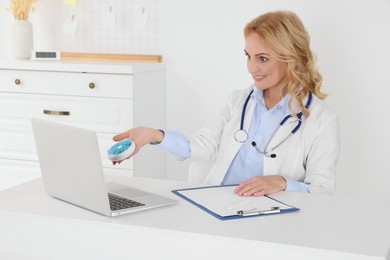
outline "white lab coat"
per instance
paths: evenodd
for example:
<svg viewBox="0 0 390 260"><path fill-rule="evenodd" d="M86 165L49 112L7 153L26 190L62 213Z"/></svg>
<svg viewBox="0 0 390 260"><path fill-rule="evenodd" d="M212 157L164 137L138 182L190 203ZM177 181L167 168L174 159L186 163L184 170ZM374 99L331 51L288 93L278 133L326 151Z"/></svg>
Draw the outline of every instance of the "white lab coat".
<svg viewBox="0 0 390 260"><path fill-rule="evenodd" d="M340 151L339 127L337 117L322 100L313 95L313 99L309 108L310 116L302 122L301 128L294 134L289 137L271 153L277 154L276 158L264 157L264 175L279 175L288 177L309 184L310 193L320 193L333 194L335 189L336 173L336 167ZM239 150L242 144L235 141L234 134L240 127L242 108L247 97L253 87L233 92L229 97L218 115L210 126L202 128L193 136L189 138L191 149L191 160L200 160L201 164L193 163L190 167L190 180L219 185L222 181L232 161ZM281 142L297 124L296 118L292 117L282 126L278 129L268 145L268 151ZM248 130L255 106L254 102L249 101L246 112L244 123L244 129Z"/></svg>

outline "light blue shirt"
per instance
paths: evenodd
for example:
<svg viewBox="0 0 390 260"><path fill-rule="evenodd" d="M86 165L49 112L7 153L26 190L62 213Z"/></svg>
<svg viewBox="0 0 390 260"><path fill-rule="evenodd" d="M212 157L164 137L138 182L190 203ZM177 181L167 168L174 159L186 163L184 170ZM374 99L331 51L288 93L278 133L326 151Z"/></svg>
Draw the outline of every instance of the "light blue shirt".
<svg viewBox="0 0 390 260"><path fill-rule="evenodd" d="M248 139L244 142L231 164L223 180L222 184L238 184L253 177L263 175L264 155L258 152L252 144L253 140L255 142L258 150L265 151L267 144L279 126L279 124L288 113L288 108L286 103L287 97L286 95L276 106L269 110L266 107L263 96L263 92L255 89L250 98L250 102L254 102L255 105L250 126L246 130L248 134ZM245 115L247 115L249 111L245 111Z"/></svg>
<svg viewBox="0 0 390 260"><path fill-rule="evenodd" d="M274 108L267 110L263 96L263 92L255 88L251 96L250 102L254 102L255 106L250 126L248 132L248 140L243 144L233 160L222 182L223 185L234 184L238 184L255 176L263 176L264 162L264 155L260 153L252 146L252 141L256 142L256 146L260 151L264 151L267 145L278 128L283 118L289 114L288 103L289 96L287 94ZM187 138L178 130L167 130L165 134L163 141L158 145L167 151L182 159L190 158L191 153L190 144ZM304 192L308 193L309 189L307 184L285 177L287 184L286 191Z"/></svg>

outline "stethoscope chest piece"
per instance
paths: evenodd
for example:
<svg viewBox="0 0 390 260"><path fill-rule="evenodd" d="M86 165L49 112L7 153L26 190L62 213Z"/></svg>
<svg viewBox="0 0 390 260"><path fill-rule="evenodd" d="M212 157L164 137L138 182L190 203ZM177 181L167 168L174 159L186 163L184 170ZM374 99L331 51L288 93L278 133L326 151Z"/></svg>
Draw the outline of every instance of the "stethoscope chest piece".
<svg viewBox="0 0 390 260"><path fill-rule="evenodd" d="M128 139L126 139L124 140L119 142L114 145L107 151L108 157L111 161L121 161L127 158L134 152L135 148L135 143L132 141Z"/></svg>
<svg viewBox="0 0 390 260"><path fill-rule="evenodd" d="M234 134L234 137L236 141L240 143L244 143L248 138L248 135L246 131L242 129L237 130Z"/></svg>

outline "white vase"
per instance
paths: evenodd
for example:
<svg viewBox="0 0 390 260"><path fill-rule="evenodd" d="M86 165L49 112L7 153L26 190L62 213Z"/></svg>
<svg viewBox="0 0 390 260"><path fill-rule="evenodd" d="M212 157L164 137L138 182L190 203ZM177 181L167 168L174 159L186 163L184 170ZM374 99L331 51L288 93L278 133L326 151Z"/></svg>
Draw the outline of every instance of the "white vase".
<svg viewBox="0 0 390 260"><path fill-rule="evenodd" d="M33 48L33 33L32 24L27 20L15 20L11 22L10 30L10 34L11 48L12 56L16 59L30 59Z"/></svg>

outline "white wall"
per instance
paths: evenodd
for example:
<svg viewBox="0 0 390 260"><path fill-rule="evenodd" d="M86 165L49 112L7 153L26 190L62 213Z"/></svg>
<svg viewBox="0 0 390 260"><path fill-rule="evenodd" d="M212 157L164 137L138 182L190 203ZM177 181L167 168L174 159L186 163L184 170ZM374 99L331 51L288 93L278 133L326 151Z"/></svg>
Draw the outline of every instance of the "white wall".
<svg viewBox="0 0 390 260"><path fill-rule="evenodd" d="M34 44L34 50L58 50L64 52L118 53L156 54L158 49L157 42L157 22L158 16L157 6L158 0L78 0L76 5L66 5L63 0L39 0L34 4L35 12L30 13L29 21L33 24ZM9 0L0 0L0 58L12 59L9 49L9 23L13 20L12 13L5 10L9 8ZM64 32L73 30L63 30L64 26L72 17L78 25L77 29L74 33ZM148 16L148 20L143 18Z"/></svg>
<svg viewBox="0 0 390 260"><path fill-rule="evenodd" d="M322 0L318 1L304 0L278 0L274 1L256 0L212 0L183 1L179 0L161 0L159 6L160 47L168 66L168 126L179 128L187 133L193 133L201 126L210 121L230 91L248 86L251 82L243 53L244 44L242 32L245 23L264 12L279 9L287 9L296 12L302 19L311 35L312 48L318 57L318 63L324 78L324 88L329 95L328 101L338 114L341 126L342 154L339 165L337 193L345 195L360 196L371 195L390 198L390 168L388 164L390 156L386 148L390 146L390 121L388 117L390 110L389 96L390 92L389 70L390 52L390 0L354 1ZM169 157L168 166L169 175L175 178L182 178L186 175L187 163L177 162L173 157Z"/></svg>
<svg viewBox="0 0 390 260"><path fill-rule="evenodd" d="M176 127L189 134L193 133L200 127L210 122L228 94L233 90L247 87L251 83L243 53L244 43L242 29L248 21L264 12L280 9L287 9L296 12L302 19L311 35L312 48L318 57L318 63L324 78L324 86L329 95L328 101L340 117L342 148L338 176L338 193L343 195L362 196L370 195L390 198L390 172L387 162L390 158L386 148L390 146L390 128L387 114L390 110L390 102L386 101L390 94L390 84L387 78L390 58L390 0L341 1L335 0L276 0L272 1L260 0L193 0L158 0L158 52L163 54L167 67L168 128ZM57 17L60 0L39 0L38 2L45 11L45 18L35 17L43 26L39 35L38 44L46 48L62 46L51 22L45 22ZM0 14L0 58L9 58L7 35L7 14L1 9ZM170 178L186 179L188 163L176 161L172 156L168 156L168 173ZM8 1L1 0L1 5Z"/></svg>

